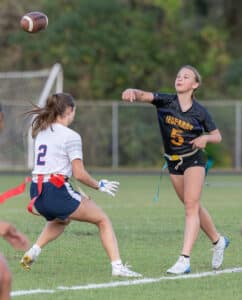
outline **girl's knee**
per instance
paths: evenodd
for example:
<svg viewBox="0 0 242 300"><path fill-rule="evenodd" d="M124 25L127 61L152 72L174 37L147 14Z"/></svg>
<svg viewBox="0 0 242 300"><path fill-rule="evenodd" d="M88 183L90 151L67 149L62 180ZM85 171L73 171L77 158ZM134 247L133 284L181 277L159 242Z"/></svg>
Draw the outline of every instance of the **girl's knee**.
<svg viewBox="0 0 242 300"><path fill-rule="evenodd" d="M64 220L59 219L55 219L55 223L59 225L63 225L66 226L70 223L71 220L68 218Z"/></svg>
<svg viewBox="0 0 242 300"><path fill-rule="evenodd" d="M108 227L112 226L111 223L111 222L107 215L103 214L98 221L96 225L100 228L101 227Z"/></svg>
<svg viewBox="0 0 242 300"><path fill-rule="evenodd" d="M199 212L200 205L198 201L191 201L187 202L185 201L184 205L185 209L185 213L190 215L193 214L198 214Z"/></svg>

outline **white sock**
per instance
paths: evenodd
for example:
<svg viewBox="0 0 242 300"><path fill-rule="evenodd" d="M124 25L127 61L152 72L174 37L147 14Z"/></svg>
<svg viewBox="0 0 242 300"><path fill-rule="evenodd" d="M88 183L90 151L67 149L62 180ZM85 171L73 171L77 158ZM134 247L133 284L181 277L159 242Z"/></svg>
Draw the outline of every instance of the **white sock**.
<svg viewBox="0 0 242 300"><path fill-rule="evenodd" d="M37 257L39 254L40 254L42 249L36 244L35 243L32 247L33 250Z"/></svg>
<svg viewBox="0 0 242 300"><path fill-rule="evenodd" d="M118 260L112 261L111 263L112 267L114 267L122 265L122 261L120 259Z"/></svg>

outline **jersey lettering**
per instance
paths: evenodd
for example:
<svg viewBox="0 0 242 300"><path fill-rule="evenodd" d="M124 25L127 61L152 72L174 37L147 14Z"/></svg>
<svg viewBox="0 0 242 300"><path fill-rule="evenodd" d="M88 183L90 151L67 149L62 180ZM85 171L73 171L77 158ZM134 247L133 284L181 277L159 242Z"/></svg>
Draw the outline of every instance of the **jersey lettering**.
<svg viewBox="0 0 242 300"><path fill-rule="evenodd" d="M38 149L39 151L37 157L37 165L43 165L41 166L45 165L45 158L47 151L47 145L43 144L41 145L40 145Z"/></svg>
<svg viewBox="0 0 242 300"><path fill-rule="evenodd" d="M164 144L165 152L170 155L176 154L180 155L188 153L193 151L192 144L189 142L201 135L205 132L209 132L217 128L215 124L207 110L194 99L192 101L192 106L186 112L182 112L181 109L178 96L175 94L154 93L154 99L152 104L156 106L157 110L157 114L159 123L160 131L162 135Z"/></svg>
<svg viewBox="0 0 242 300"><path fill-rule="evenodd" d="M184 139L182 135L183 131L184 130L173 128L172 129L170 137L171 135L171 142L173 145L180 146L184 143Z"/></svg>
<svg viewBox="0 0 242 300"><path fill-rule="evenodd" d="M188 122L185 121L173 116L169 115L167 115L165 119L166 123L169 124L173 125L177 125L181 128L185 130L192 130L194 126Z"/></svg>

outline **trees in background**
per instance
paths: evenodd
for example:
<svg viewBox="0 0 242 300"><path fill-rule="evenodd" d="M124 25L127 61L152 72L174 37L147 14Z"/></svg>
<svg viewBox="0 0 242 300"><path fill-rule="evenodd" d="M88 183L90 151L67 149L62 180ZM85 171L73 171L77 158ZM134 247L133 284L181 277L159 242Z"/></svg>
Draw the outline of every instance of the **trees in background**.
<svg viewBox="0 0 242 300"><path fill-rule="evenodd" d="M1 25L0 32L1 40L0 56L6 58L1 60L0 67L2 71L21 69L36 69L48 67L59 61L64 67L65 77L65 88L78 98L85 99L119 99L121 91L125 88L131 86L152 90L161 90L169 92L173 90L173 81L177 70L184 64L191 64L197 67L203 76L204 80L204 86L199 93L200 98L239 98L241 93L242 58L238 41L241 24L240 13L242 5L239 1L230 2L221 0L195 0L191 1L172 0L168 1L158 0L81 0L54 0L50 1L42 0L30 5L28 0L2 0L0 6ZM42 10L49 16L49 26L47 30L36 34L28 34L20 30L19 25L20 16L30 10Z"/></svg>

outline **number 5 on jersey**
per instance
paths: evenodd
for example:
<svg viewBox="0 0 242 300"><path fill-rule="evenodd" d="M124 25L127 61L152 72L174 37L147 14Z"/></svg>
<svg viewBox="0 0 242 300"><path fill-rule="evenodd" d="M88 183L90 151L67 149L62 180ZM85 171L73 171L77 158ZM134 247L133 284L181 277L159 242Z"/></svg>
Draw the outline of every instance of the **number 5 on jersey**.
<svg viewBox="0 0 242 300"><path fill-rule="evenodd" d="M171 143L177 146L180 146L184 143L184 139L182 135L183 131L184 130L173 128L172 129L170 137L171 135Z"/></svg>

